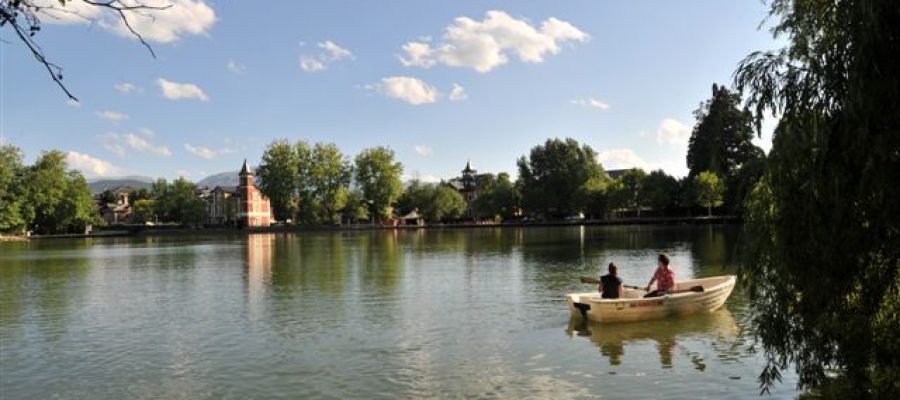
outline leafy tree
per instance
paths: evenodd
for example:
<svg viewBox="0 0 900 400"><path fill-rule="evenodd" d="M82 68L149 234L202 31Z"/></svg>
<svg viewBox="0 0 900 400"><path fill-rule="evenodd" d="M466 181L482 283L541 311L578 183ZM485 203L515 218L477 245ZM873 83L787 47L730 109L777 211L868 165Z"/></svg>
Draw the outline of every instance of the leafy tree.
<svg viewBox="0 0 900 400"><path fill-rule="evenodd" d="M317 143L314 147L312 154L312 162L310 166L310 179L313 187L312 192L314 199L320 206L323 214L319 220L328 223L338 222L338 211L344 208L349 191L348 187L352 176L352 170L350 165L336 145L332 143Z"/></svg>
<svg viewBox="0 0 900 400"><path fill-rule="evenodd" d="M25 203L27 199L24 178L26 169L22 161L22 153L17 147L10 145L1 145L0 150L0 232L6 231L21 230L32 217L25 214Z"/></svg>
<svg viewBox="0 0 900 400"><path fill-rule="evenodd" d="M514 217L517 206L520 196L515 185L510 179L509 174L504 172L497 175L496 179L491 174L487 174L482 178L480 192L473 203L473 211L476 217L481 218L495 218L498 216L502 218L510 218Z"/></svg>
<svg viewBox="0 0 900 400"><path fill-rule="evenodd" d="M589 145L580 145L575 139L548 139L544 144L532 148L528 157L523 156L517 161L524 206L530 212L542 212L548 215L564 216L580 210L578 191L590 180L603 175L603 169L596 160L596 153Z"/></svg>
<svg viewBox="0 0 900 400"><path fill-rule="evenodd" d="M755 158L746 162L732 175L726 178L725 186L726 190L724 202L733 214L743 214L745 204L747 201L751 192L762 177L765 171L766 158Z"/></svg>
<svg viewBox="0 0 900 400"><path fill-rule="evenodd" d="M65 198L67 185L67 168L66 155L58 150L44 152L30 169L26 181L29 187L29 201L33 206L35 211L33 223L35 231L42 234L57 233L63 230L59 223L57 209Z"/></svg>
<svg viewBox="0 0 900 400"><path fill-rule="evenodd" d="M185 225L196 226L202 224L206 217L206 203L196 195L196 186L191 182L181 177L169 184L162 177L154 183L152 191L155 197L155 211L160 220L167 222L176 222Z"/></svg>
<svg viewBox="0 0 900 400"><path fill-rule="evenodd" d="M403 168L402 164L394 160L394 151L383 147L377 147L364 150L355 157L355 180L357 185L361 190L366 201L370 201L371 217L376 218L383 218L388 216L388 207L398 199L403 189L401 179Z"/></svg>
<svg viewBox="0 0 900 400"><path fill-rule="evenodd" d="M137 200L132 203L132 208L131 219L133 223L144 223L150 221L155 221L155 200L142 198Z"/></svg>
<svg viewBox="0 0 900 400"><path fill-rule="evenodd" d="M354 223L359 221L368 219L368 205L365 200L362 193L358 191L350 191L347 195L346 201L344 206L340 211L343 219L349 223Z"/></svg>
<svg viewBox="0 0 900 400"><path fill-rule="evenodd" d="M642 169L634 168L625 172L617 179L621 184L621 191L618 195L622 197L624 207L630 208L635 211L636 216L640 216L640 208L646 204L643 196L645 180L647 175Z"/></svg>
<svg viewBox="0 0 900 400"><path fill-rule="evenodd" d="M422 182L418 180L413 180L405 189L396 202L396 208L399 215L407 214L415 210L424 213L426 208L429 207L431 201L434 195L434 185Z"/></svg>
<svg viewBox="0 0 900 400"><path fill-rule="evenodd" d="M97 209L90 190L84 177L77 171L71 170L66 173L66 184L63 196L60 202L55 208L54 222L55 226L54 230L61 232L84 232L87 226L100 221Z"/></svg>
<svg viewBox="0 0 900 400"><path fill-rule="evenodd" d="M667 174L662 170L654 170L644 180L640 196L651 209L661 211L669 210L677 207L680 193L678 180Z"/></svg>
<svg viewBox="0 0 900 400"><path fill-rule="evenodd" d="M712 97L703 104L694 114L697 121L690 138L687 157L687 165L689 169L689 176L693 177L703 171L711 171L721 176L729 176L746 161L761 156L762 150L751 143L753 135L752 115L748 109L740 107L740 95L731 92L725 87L714 84L712 88Z"/></svg>
<svg viewBox="0 0 900 400"><path fill-rule="evenodd" d="M721 206L723 203L724 187L723 183L716 174L710 171L703 171L694 177L694 183L696 188L697 204L708 209L708 216L711 216L711 208Z"/></svg>
<svg viewBox="0 0 900 400"><path fill-rule="evenodd" d="M129 198L132 203L136 202L143 199L152 199L152 194L150 190L146 188L139 188L132 191Z"/></svg>
<svg viewBox="0 0 900 400"><path fill-rule="evenodd" d="M822 395L838 398L897 398L900 394L900 250L900 84L900 3L894 0L850 1L802 0L772 0L770 14L775 35L786 39L786 48L774 51L753 53L740 63L735 78L738 89L747 95L758 122L767 111L780 116L763 178L752 192L747 208L746 258L739 270L749 292L754 315L753 326L768 362L760 377L765 386L780 378L780 371L794 365L802 388L817 388Z"/></svg>
<svg viewBox="0 0 900 400"><path fill-rule="evenodd" d="M314 165L313 154L313 149L305 140L300 140L295 144L296 160L296 176L294 186L296 193L297 210L296 217L300 222L307 223L315 223L319 222L317 216L321 214L321 203L317 201L314 194L315 190L315 185L312 170Z"/></svg>
<svg viewBox="0 0 900 400"><path fill-rule="evenodd" d="M105 189L104 191L100 193L99 197L101 201L105 204L112 203L116 203L117 199L117 198L115 194L111 189Z"/></svg>
<svg viewBox="0 0 900 400"><path fill-rule="evenodd" d="M261 162L256 172L259 178L258 185L262 193L268 197L276 220L286 220L295 214L297 206L297 195L296 186L298 178L298 157L294 147L286 140L274 140L268 145L261 158Z"/></svg>
<svg viewBox="0 0 900 400"><path fill-rule="evenodd" d="M424 210L426 219L430 221L441 221L457 219L461 217L465 212L466 208L466 202L462 195L455 189L443 183L435 186L432 191L432 195L427 206Z"/></svg>

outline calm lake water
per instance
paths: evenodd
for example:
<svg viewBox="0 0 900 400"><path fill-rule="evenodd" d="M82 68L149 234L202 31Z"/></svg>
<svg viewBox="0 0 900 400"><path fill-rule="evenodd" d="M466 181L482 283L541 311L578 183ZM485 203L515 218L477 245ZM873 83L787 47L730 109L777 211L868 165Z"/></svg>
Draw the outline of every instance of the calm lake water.
<svg viewBox="0 0 900 400"><path fill-rule="evenodd" d="M679 279L733 273L727 267L738 230L732 227L641 227L477 228L473 229L56 240L0 243L0 399L237 398L658 398L757 398L761 357L747 350L750 340L740 329L747 314L744 295L736 291L723 309L709 315L632 324L576 326L569 321L564 294L595 289L578 281L581 275L598 275L609 261L615 261L626 284L644 285L654 270L656 253L669 252ZM794 398L796 378L789 372L768 398Z"/></svg>

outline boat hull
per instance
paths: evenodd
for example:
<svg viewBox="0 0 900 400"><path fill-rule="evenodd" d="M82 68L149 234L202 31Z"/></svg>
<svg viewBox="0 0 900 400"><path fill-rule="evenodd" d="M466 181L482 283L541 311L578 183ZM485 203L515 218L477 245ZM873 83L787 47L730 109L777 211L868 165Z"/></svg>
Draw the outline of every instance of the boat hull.
<svg viewBox="0 0 900 400"><path fill-rule="evenodd" d="M626 289L622 297L618 299L602 299L597 292L584 293L573 293L567 295L567 302L572 318L585 318L597 322L623 322L647 320L714 311L722 306L733 290L737 278L732 275L715 277L687 280L676 283L676 290L685 290L697 286L703 286L703 292L688 291L651 298L643 298L644 290Z"/></svg>

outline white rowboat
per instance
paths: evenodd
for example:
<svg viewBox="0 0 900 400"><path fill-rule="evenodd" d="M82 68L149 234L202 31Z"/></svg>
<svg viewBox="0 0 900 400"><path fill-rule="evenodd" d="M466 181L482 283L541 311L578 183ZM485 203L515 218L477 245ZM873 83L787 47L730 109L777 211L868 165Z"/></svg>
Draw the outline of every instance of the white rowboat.
<svg viewBox="0 0 900 400"><path fill-rule="evenodd" d="M599 293L595 292L567 294L568 307L573 318L587 317L588 320L598 322L615 322L636 321L663 318L675 315L685 315L713 311L721 307L733 290L736 280L734 275L712 277L687 280L676 282L675 293L653 298L642 298L647 292L641 289L626 288L619 299L602 299ZM698 286L702 286L703 291L691 291Z"/></svg>

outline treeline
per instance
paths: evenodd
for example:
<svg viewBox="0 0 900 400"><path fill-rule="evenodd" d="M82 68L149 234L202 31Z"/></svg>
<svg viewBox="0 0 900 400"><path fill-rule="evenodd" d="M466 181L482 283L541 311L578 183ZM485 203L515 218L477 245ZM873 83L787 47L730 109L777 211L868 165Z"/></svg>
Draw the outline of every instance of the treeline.
<svg viewBox="0 0 900 400"><path fill-rule="evenodd" d="M0 232L19 232L30 230L42 234L52 234L72 232L83 232L88 225L99 222L99 216L89 188L85 179L80 172L68 168L65 154L57 150L45 152L30 166L24 164L21 150L11 145L1 145L0 150Z"/></svg>
<svg viewBox="0 0 900 400"><path fill-rule="evenodd" d="M342 222L354 222L371 218L381 219L390 217L391 206L397 202L403 190L401 178L403 167L395 158L395 153L388 148L378 147L364 150L351 161L334 143L317 143L311 146L305 141L292 142L282 139L272 142L264 152L257 172L259 189L269 198L275 218L282 221L290 219L300 224L332 224Z"/></svg>

